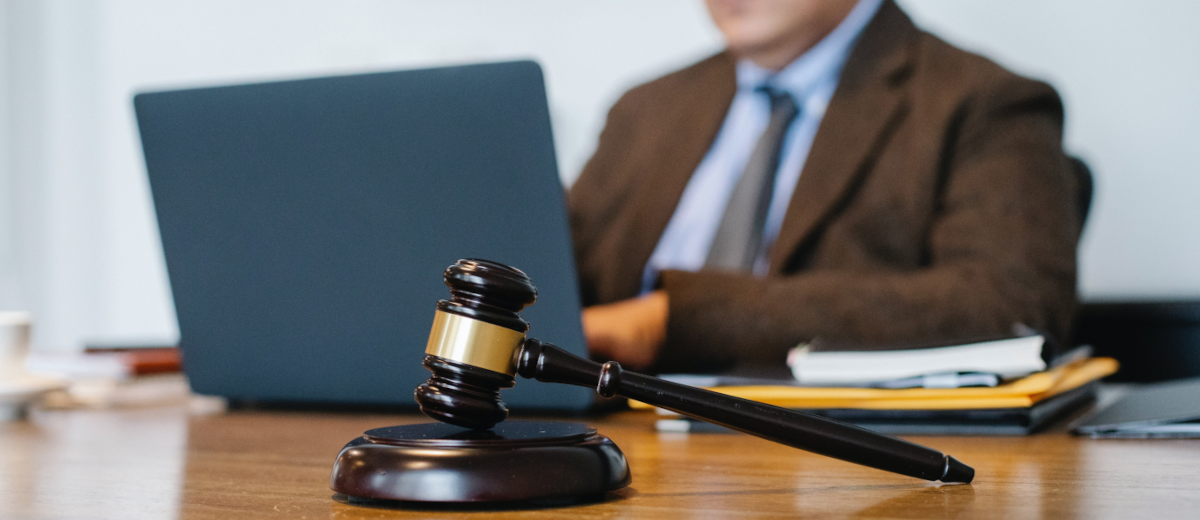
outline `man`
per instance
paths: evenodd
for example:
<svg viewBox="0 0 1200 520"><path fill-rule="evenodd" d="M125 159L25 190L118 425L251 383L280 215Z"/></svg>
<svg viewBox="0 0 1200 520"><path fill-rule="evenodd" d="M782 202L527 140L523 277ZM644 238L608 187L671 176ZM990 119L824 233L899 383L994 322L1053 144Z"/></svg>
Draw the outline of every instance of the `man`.
<svg viewBox="0 0 1200 520"><path fill-rule="evenodd" d="M1061 147L1062 105L1050 86L1014 75L985 59L957 49L918 29L891 0L707 0L710 13L728 43L727 51L629 91L612 108L597 150L568 196L585 309L584 328L593 355L636 368L664 371L724 370L738 363L783 365L788 348L817 337L834 342L881 346L1009 334L1017 323L1063 338L1075 307L1075 249L1080 227L1076 180Z"/></svg>

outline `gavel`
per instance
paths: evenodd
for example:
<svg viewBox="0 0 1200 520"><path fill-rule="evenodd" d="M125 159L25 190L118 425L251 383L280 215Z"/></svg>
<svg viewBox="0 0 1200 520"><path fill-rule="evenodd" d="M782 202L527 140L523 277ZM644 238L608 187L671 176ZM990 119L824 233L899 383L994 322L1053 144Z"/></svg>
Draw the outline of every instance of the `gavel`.
<svg viewBox="0 0 1200 520"><path fill-rule="evenodd" d="M490 261L465 259L445 269L444 282L450 289L451 299L439 301L423 362L433 375L416 389L415 397L423 413L445 423L478 430L490 429L507 417L508 411L500 396L500 390L515 385L514 375L543 382L592 387L604 398L621 396L806 451L870 467L932 481L971 483L974 469L934 449L810 413L778 407L671 382L625 370L615 361L599 363L575 356L554 345L526 336L530 325L517 314L537 299L537 290L528 276L518 269Z"/></svg>

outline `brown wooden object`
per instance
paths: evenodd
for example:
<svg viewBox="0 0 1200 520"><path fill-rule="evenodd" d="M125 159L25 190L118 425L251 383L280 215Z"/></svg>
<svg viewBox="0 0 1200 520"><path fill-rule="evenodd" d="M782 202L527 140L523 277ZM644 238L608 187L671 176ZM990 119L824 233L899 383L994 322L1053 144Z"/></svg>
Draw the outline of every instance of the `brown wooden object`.
<svg viewBox="0 0 1200 520"><path fill-rule="evenodd" d="M530 325L516 313L536 300L537 290L522 271L485 260L461 260L444 271L444 279L452 298L438 301L429 349L446 348L445 356L427 355L423 363L434 375L415 390L415 398L424 412L442 423L386 427L370 430L341 449L330 478L330 487L360 503L375 503L380 500L442 503L571 500L593 497L629 485L630 473L623 453L612 441L584 425L559 422L504 422L509 412L500 399L499 389L514 386L512 351L518 347ZM500 352L462 350L475 343L501 347Z"/></svg>
<svg viewBox="0 0 1200 520"><path fill-rule="evenodd" d="M499 390L514 386L513 374L495 371L434 355L427 355L423 363L433 374L428 381L415 390L415 399L424 413L440 421L469 428L487 429L504 420L509 413L500 397ZM437 311L474 320L523 334L529 330L529 324L516 313L536 300L537 291L528 276L520 270L493 262L467 259L459 261L445 270L444 283L450 288L451 299L437 301Z"/></svg>
<svg viewBox="0 0 1200 520"><path fill-rule="evenodd" d="M813 414L758 403L623 370L614 360L602 365L571 354L551 344L523 336L529 325L516 313L536 300L537 292L530 279L518 269L482 260L462 260L445 270L444 278L453 298L438 302L436 317L424 363L433 376L416 390L416 399L423 412L435 419L467 428L487 429L504 419L508 413L500 398L499 390L513 385L513 373L539 381L593 387L603 397L623 396L800 449L916 478L953 483L970 483L974 477L974 469L936 450Z"/></svg>
<svg viewBox="0 0 1200 520"><path fill-rule="evenodd" d="M490 430L475 430L439 423L394 426L369 430L363 436L348 443L338 455L330 480L330 487L357 502L363 499L423 502L499 502L597 497L630 484L630 475L625 456L609 438L597 434L595 429L577 423L550 421L508 421Z"/></svg>

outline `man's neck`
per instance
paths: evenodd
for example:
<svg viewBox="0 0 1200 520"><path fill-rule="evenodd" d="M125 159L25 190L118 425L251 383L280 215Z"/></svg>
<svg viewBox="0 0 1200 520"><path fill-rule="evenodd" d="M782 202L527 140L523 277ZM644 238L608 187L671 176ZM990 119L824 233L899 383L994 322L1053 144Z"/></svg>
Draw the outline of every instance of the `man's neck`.
<svg viewBox="0 0 1200 520"><path fill-rule="evenodd" d="M751 52L744 52L734 51L735 56L741 59L747 59L759 67L776 72L781 71L813 47L825 35L821 35L801 45L758 50Z"/></svg>
<svg viewBox="0 0 1200 520"><path fill-rule="evenodd" d="M832 32L849 15L855 4L847 3L845 9L830 13L820 19L814 19L779 39L754 48L744 49L730 49L737 58L749 60L759 67L778 72L806 53Z"/></svg>

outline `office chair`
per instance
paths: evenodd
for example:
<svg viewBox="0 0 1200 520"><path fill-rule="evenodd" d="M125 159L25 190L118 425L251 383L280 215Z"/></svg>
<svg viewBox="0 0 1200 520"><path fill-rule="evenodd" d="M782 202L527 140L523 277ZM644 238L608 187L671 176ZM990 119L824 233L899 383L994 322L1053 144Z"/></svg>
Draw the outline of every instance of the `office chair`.
<svg viewBox="0 0 1200 520"><path fill-rule="evenodd" d="M1093 178L1090 169L1085 162L1076 157L1068 157L1072 167L1072 172L1076 178L1078 191L1077 196L1077 203L1080 214L1080 226L1082 231L1082 229L1088 217L1093 196L1094 184Z"/></svg>

